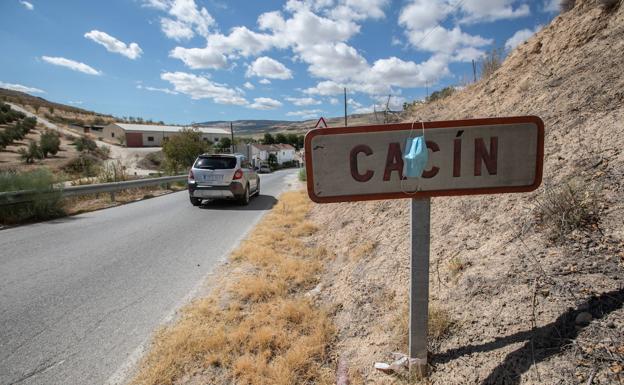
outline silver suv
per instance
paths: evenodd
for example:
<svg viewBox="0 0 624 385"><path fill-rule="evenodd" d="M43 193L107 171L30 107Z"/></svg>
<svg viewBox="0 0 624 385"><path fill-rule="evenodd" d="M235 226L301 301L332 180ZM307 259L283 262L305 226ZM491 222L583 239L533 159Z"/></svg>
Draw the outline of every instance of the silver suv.
<svg viewBox="0 0 624 385"><path fill-rule="evenodd" d="M198 157L189 172L188 179L188 185L190 201L194 206L199 206L204 199L234 199L247 206L251 196L260 194L260 179L245 156L237 154L203 154Z"/></svg>

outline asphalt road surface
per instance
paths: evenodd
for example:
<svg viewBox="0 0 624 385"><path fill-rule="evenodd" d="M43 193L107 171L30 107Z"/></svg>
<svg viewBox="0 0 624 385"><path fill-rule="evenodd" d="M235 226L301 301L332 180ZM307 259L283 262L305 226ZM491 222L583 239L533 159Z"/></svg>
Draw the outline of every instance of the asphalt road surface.
<svg viewBox="0 0 624 385"><path fill-rule="evenodd" d="M226 202L210 202L201 208L193 207L184 191L108 209L52 221L0 230L0 384L81 384L105 384L119 381L140 355L154 330L173 315L176 309L189 299L207 275L228 253L276 201L276 196L295 180L295 171L282 171L261 176L261 195L252 199L248 207Z"/></svg>

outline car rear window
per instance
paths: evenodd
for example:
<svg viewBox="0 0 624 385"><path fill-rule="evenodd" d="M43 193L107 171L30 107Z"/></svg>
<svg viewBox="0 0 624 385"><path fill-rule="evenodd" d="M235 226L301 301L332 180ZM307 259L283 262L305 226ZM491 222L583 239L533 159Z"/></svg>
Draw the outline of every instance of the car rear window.
<svg viewBox="0 0 624 385"><path fill-rule="evenodd" d="M206 169L232 169L236 167L236 157L218 156L212 156L210 157L201 157L197 159L194 166L195 168Z"/></svg>

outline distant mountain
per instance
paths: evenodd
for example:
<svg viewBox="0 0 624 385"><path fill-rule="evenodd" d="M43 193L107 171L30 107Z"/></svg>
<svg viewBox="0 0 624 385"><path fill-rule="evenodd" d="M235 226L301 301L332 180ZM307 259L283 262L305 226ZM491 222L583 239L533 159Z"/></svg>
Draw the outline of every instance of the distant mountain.
<svg viewBox="0 0 624 385"><path fill-rule="evenodd" d="M278 120L237 120L231 122L235 132L244 133L255 133L267 131L272 131L278 129L284 130L291 126L296 126L301 124L301 122ZM230 121L205 121L207 122L194 123L194 125L209 126L213 126L226 128L230 128Z"/></svg>

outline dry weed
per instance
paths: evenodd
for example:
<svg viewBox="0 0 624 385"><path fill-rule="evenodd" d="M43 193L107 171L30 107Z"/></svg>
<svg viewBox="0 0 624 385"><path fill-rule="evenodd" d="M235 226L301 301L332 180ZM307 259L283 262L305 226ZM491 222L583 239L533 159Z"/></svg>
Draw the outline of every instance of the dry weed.
<svg viewBox="0 0 624 385"><path fill-rule="evenodd" d="M261 222L247 239L231 256L232 264L249 273L231 277L227 285L216 289L211 296L197 301L185 308L176 324L160 332L154 340L153 347L132 384L171 385L184 376L196 376L213 384L299 384L306 383L329 384L333 382L333 369L329 366L328 347L334 336L334 327L326 311L318 308L303 295L308 288L316 283L321 267L321 262L328 254L325 248L306 248L302 240L293 237L293 229L300 227L299 237L307 236L314 226L304 221L311 204L303 192L290 192L282 195L278 204Z"/></svg>
<svg viewBox="0 0 624 385"><path fill-rule="evenodd" d="M377 246L377 242L373 241L365 241L365 242L352 249L349 253L350 258L358 260L374 251Z"/></svg>
<svg viewBox="0 0 624 385"><path fill-rule="evenodd" d="M554 241L558 240L562 240L565 235L577 229L588 228L596 226L599 220L598 215L599 207L596 189L584 183L578 181L566 182L560 186L550 187L545 189L543 195L537 199L536 207L536 211L538 222L544 226L549 233L550 239Z"/></svg>
<svg viewBox="0 0 624 385"><path fill-rule="evenodd" d="M456 277L463 271L467 268L468 264L458 257L453 257L448 263L448 268L450 272L452 277Z"/></svg>

